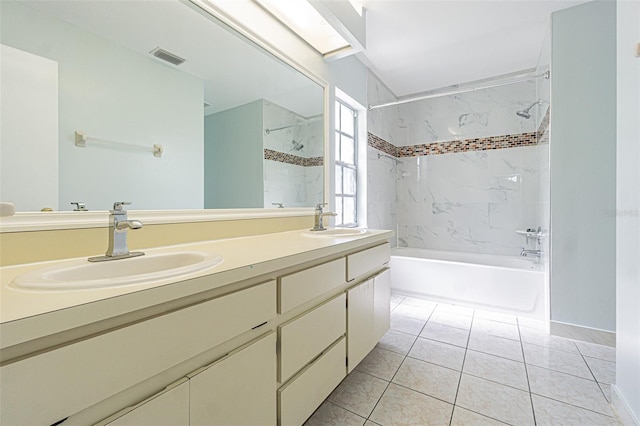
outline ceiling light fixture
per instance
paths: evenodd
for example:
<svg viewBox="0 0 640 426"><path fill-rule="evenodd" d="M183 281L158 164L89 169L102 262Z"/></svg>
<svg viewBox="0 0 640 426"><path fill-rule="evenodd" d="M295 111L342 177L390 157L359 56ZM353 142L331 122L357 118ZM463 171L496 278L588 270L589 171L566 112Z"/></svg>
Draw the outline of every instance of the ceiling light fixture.
<svg viewBox="0 0 640 426"><path fill-rule="evenodd" d="M253 0L257 3L309 44L316 50L323 55L327 55L350 47L349 42L306 0Z"/></svg>

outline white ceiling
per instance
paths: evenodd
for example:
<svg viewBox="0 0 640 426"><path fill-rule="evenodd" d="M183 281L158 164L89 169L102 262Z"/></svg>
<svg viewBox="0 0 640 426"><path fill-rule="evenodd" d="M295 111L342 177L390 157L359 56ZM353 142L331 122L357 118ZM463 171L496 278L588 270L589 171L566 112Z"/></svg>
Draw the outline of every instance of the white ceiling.
<svg viewBox="0 0 640 426"><path fill-rule="evenodd" d="M305 117L321 114L323 106L323 92L321 87L302 74L220 25L216 25L208 18L178 1L115 0L89 1L49 0L45 1L24 1L31 8L111 41L169 67L191 74L203 80L204 86L204 101L212 105L204 111L209 114L241 105L261 98L266 99ZM158 46L186 59L185 63L176 68L152 57L149 52Z"/></svg>
<svg viewBox="0 0 640 426"><path fill-rule="evenodd" d="M579 4L585 1L550 0L520 0L498 1L470 0L360 0L366 9L367 41L366 50L358 57L399 97L517 72L535 68L552 12Z"/></svg>

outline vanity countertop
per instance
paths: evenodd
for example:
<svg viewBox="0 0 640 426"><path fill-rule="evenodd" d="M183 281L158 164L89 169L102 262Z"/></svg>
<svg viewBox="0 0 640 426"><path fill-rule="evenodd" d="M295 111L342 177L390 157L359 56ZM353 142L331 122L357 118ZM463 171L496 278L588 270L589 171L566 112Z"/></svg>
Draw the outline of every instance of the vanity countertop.
<svg viewBox="0 0 640 426"><path fill-rule="evenodd" d="M370 230L365 234L357 236L329 238L315 238L301 235L302 229L271 234L226 239L154 248L145 250L149 254L169 253L182 250L208 252L225 258L221 264L180 277L178 281L174 278L159 279L155 281L109 288L47 291L18 290L8 286L16 276L41 268L62 264L72 259L0 267L0 349L98 322L107 319L252 278L335 254L386 241L393 236L393 232L386 230Z"/></svg>

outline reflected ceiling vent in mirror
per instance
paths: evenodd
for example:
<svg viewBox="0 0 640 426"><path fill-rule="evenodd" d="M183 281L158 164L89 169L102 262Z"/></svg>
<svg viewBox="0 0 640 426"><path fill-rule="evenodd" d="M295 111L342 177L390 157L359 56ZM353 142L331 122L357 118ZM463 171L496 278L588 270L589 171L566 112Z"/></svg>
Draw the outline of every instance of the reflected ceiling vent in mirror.
<svg viewBox="0 0 640 426"><path fill-rule="evenodd" d="M170 63L174 65L181 65L186 60L178 56L159 47L156 48L149 52L154 56L162 60Z"/></svg>

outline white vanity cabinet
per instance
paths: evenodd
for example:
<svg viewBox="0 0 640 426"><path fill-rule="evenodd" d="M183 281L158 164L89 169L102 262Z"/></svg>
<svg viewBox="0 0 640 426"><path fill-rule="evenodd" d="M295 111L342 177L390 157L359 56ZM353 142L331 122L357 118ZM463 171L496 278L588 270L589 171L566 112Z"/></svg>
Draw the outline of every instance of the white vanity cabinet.
<svg viewBox="0 0 640 426"><path fill-rule="evenodd" d="M72 330L61 344L56 335L50 338L51 346L5 362L0 368L0 424L93 424L118 426L139 425L247 425L299 426L305 422L347 375L371 350L389 328L389 269L390 245L382 237L326 252L316 258L308 254L301 255L299 262L284 263L279 259L271 270L260 265L261 272L198 293L171 300L151 311L132 311L117 326L108 320L98 329L79 336ZM211 284L216 277L204 276L200 284Z"/></svg>
<svg viewBox="0 0 640 426"><path fill-rule="evenodd" d="M388 330L390 326L390 273L388 268L384 271L347 291L348 308L347 312L348 360L348 372L350 372L361 362Z"/></svg>
<svg viewBox="0 0 640 426"><path fill-rule="evenodd" d="M276 424L276 333L272 332L263 336L217 361L189 375L190 397L190 425L207 426L215 425L236 426L267 426Z"/></svg>
<svg viewBox="0 0 640 426"><path fill-rule="evenodd" d="M179 381L169 386L159 393L151 397L134 407L128 408L104 421L96 426L139 426L143 425L164 426L189 425L189 408L190 404L189 383L187 378L184 378Z"/></svg>

